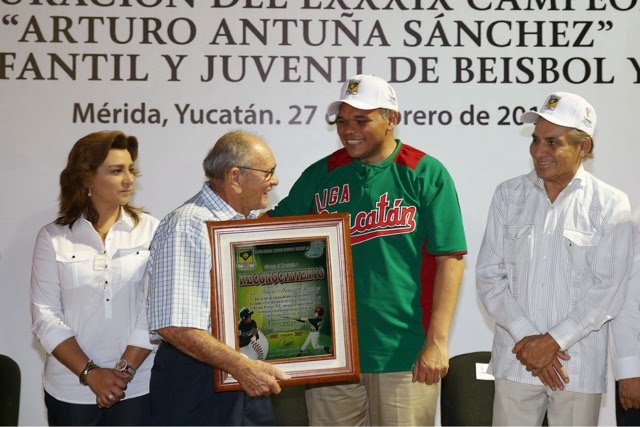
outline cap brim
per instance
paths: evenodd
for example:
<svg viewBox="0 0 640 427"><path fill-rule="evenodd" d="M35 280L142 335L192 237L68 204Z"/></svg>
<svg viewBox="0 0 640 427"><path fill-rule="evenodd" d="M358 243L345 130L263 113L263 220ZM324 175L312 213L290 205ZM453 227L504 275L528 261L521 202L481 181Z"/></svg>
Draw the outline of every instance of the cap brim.
<svg viewBox="0 0 640 427"><path fill-rule="evenodd" d="M536 124L539 118L543 118L553 124L564 127L572 128L572 126L562 121L551 115L546 114L533 111L529 111L522 114L520 118L521 122L526 123L531 123Z"/></svg>
<svg viewBox="0 0 640 427"><path fill-rule="evenodd" d="M376 106L359 101L355 100L339 100L331 103L327 109L327 113L326 114L328 117L335 116L338 114L341 103L346 103L355 108L363 110L374 110L382 107Z"/></svg>
<svg viewBox="0 0 640 427"><path fill-rule="evenodd" d="M524 113L520 116L520 121L524 123L536 123L540 116L539 113L532 111L528 111Z"/></svg>

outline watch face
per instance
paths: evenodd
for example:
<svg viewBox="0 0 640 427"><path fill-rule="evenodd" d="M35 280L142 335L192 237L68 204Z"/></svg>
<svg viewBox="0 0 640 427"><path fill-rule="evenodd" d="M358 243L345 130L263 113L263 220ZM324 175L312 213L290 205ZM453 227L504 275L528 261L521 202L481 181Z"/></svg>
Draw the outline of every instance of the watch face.
<svg viewBox="0 0 640 427"><path fill-rule="evenodd" d="M119 371L123 371L127 368L128 364L126 360L124 360L120 359L116 364L114 369Z"/></svg>

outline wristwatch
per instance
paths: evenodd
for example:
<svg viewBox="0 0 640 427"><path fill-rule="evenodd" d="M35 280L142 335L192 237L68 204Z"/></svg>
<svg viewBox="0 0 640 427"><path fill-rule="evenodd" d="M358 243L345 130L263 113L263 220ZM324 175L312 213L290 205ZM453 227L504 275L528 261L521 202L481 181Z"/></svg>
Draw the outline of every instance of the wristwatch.
<svg viewBox="0 0 640 427"><path fill-rule="evenodd" d="M85 367L79 376L79 381L81 385L87 386L87 376L93 369L98 368L100 367L91 360L89 360L86 365Z"/></svg>
<svg viewBox="0 0 640 427"><path fill-rule="evenodd" d="M124 359L120 359L116 364L114 368L115 370L126 373L131 376L130 377L128 381L131 381L135 375L136 371L133 367L129 365L127 361Z"/></svg>

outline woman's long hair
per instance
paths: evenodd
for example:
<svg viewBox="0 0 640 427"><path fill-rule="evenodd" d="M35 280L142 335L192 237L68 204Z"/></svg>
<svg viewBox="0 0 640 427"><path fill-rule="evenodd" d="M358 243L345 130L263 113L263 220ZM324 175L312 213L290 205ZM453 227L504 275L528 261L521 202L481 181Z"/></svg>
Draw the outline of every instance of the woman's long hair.
<svg viewBox="0 0 640 427"><path fill-rule="evenodd" d="M99 216L88 194L87 184L91 182L98 168L106 159L111 149L126 149L135 163L138 156L138 141L136 137L126 135L120 131L100 131L85 136L75 143L68 156L68 162L66 168L60 173L59 217L54 222L59 225L67 225L71 228L76 221L84 214L87 220L94 224L98 221ZM139 222L142 209L127 205L122 207L133 219L136 226ZM133 175L138 176L137 170Z"/></svg>

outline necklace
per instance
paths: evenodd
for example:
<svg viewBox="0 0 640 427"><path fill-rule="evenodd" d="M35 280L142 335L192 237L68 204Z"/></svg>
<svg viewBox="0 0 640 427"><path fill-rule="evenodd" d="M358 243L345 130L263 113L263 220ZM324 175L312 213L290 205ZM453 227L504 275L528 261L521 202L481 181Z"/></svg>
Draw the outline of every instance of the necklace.
<svg viewBox="0 0 640 427"><path fill-rule="evenodd" d="M115 221L112 221L108 220L106 221L101 223L101 225L98 225L98 222L92 224L97 233L101 236L102 240L105 240L108 233L112 226L114 225ZM106 231L100 231L100 229L106 229Z"/></svg>

